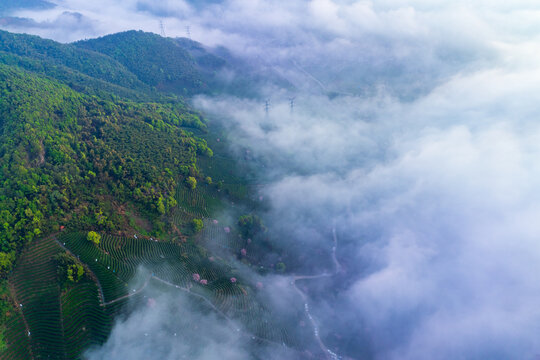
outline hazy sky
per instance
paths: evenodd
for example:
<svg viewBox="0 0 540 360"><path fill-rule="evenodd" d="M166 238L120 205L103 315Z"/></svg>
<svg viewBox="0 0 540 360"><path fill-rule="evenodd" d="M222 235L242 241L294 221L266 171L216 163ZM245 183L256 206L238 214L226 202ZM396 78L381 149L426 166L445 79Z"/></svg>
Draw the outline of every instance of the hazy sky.
<svg viewBox="0 0 540 360"><path fill-rule="evenodd" d="M13 31L26 31L65 42L130 29L158 32L161 19L169 36L184 36L189 25L192 38L208 45L224 45L239 56L268 64L298 86L295 113L290 115L286 91L272 88L272 109L268 120L259 101L229 97L196 99L195 105L234 124L242 144L250 146L255 154L287 159L284 168L273 169L284 176L265 190L274 210L267 215L271 223L283 225L291 236L285 241L325 242L333 220L342 240L340 256L346 265L345 284L312 302L325 335L340 333L342 337L365 345L362 355L376 359L532 359L540 352L540 282L537 275L540 258L540 65L540 4L536 1L467 1L419 0L343 1L321 0L305 1L235 0L191 5L187 2L138 0L110 1L56 0L57 8L44 11L20 10L11 16L34 19L2 26ZM291 168L303 169L302 174L288 173ZM273 129L264 130L269 120ZM332 90L337 97L325 96Z"/></svg>

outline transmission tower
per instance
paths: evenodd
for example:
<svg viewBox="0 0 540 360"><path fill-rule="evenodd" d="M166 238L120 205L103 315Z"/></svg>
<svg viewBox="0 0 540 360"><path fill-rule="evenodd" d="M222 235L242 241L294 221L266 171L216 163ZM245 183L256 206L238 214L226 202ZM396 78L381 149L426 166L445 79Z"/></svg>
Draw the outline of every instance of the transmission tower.
<svg viewBox="0 0 540 360"><path fill-rule="evenodd" d="M265 112L266 116L268 116L270 107L270 103L268 98L265 102Z"/></svg>
<svg viewBox="0 0 540 360"><path fill-rule="evenodd" d="M164 27L163 22L164 21L160 20L160 33L162 37L166 37L165 31Z"/></svg>
<svg viewBox="0 0 540 360"><path fill-rule="evenodd" d="M191 37L190 26L186 26L186 30L187 38L191 39Z"/></svg>
<svg viewBox="0 0 540 360"><path fill-rule="evenodd" d="M294 103L295 97L291 98L289 98L290 108L291 115L294 111Z"/></svg>

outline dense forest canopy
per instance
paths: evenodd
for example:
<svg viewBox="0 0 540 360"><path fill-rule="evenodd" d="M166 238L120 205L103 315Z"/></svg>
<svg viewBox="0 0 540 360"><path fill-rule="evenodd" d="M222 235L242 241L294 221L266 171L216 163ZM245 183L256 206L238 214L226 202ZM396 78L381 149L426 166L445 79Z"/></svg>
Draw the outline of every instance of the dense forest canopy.
<svg viewBox="0 0 540 360"><path fill-rule="evenodd" d="M1 269L4 273L9 270L16 253L28 242L67 226L111 231L118 230L121 223L111 206L113 201L133 201L151 216L157 217L176 204L172 195L182 175L203 176L197 168L197 156L212 156L205 140L196 138L186 128L204 131L206 126L198 114L173 95L163 95L151 89L166 80L190 89L197 88L197 72L189 55L169 39L156 39L154 35L137 34L139 38L150 38L158 48L165 41L176 57L185 61L147 73L136 64L146 65L142 62L129 62L124 55L130 56L129 48L146 43L124 41L115 59L91 50L92 45L103 50L115 48L107 39L95 44L64 45L30 35L17 35L0 31L0 241ZM155 74L171 74L176 72L182 75L174 79L167 75L160 78ZM127 40L133 33L120 35Z"/></svg>
<svg viewBox="0 0 540 360"><path fill-rule="evenodd" d="M201 75L196 69L196 64L194 60L186 50L179 46L173 38L164 38L155 34L132 31L122 33L111 35L92 40L83 41L75 43L78 48L92 50L109 56L123 65L145 83L163 89L170 89L187 94L191 94L204 91L205 86Z"/></svg>

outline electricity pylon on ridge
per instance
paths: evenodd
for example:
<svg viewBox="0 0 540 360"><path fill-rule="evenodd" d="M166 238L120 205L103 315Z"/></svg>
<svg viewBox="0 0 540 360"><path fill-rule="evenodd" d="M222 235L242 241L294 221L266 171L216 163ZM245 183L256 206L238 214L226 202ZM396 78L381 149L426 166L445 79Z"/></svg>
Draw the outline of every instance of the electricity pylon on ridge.
<svg viewBox="0 0 540 360"><path fill-rule="evenodd" d="M268 116L270 107L270 103L269 99L266 99L265 102L265 112L266 116Z"/></svg>
<svg viewBox="0 0 540 360"><path fill-rule="evenodd" d="M164 27L163 22L164 21L160 20L160 33L162 37L166 37L165 31Z"/></svg>
<svg viewBox="0 0 540 360"><path fill-rule="evenodd" d="M294 103L295 97L291 97L293 98L289 98L290 109L291 115L294 111Z"/></svg>

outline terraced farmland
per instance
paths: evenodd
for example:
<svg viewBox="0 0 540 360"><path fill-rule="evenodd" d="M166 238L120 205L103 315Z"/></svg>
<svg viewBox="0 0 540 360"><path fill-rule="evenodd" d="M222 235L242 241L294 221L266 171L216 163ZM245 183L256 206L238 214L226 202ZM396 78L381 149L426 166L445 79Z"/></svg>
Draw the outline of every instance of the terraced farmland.
<svg viewBox="0 0 540 360"><path fill-rule="evenodd" d="M34 357L48 359L65 359L65 345L63 336L59 298L59 288L56 277L56 266L52 258L62 250L54 242L47 239L43 239L30 245L22 255L15 271L9 280L14 289L15 295L21 309L29 331L27 335L30 340Z"/></svg>
<svg viewBox="0 0 540 360"><path fill-rule="evenodd" d="M30 339L27 333L27 328L21 313L14 311L5 325L6 327L5 337L7 345L7 348L4 352L0 354L0 359L28 359L32 358L30 347Z"/></svg>
<svg viewBox="0 0 540 360"><path fill-rule="evenodd" d="M202 248L191 243L177 244L154 241L148 239L104 236L99 246L91 246L82 232L62 236L61 241L65 240L66 247L80 256L81 260L89 259L88 266L92 269L104 269L96 274L104 289L106 304L115 301L110 296L111 292L105 292L106 288L115 286L109 282L115 277L123 284L127 284L136 273L139 266L143 266L146 271L142 276L147 282L152 279L206 298L219 312L228 317L246 322L257 337L280 342L287 342L287 335L279 328L272 329L270 321L267 328L252 319L271 318L266 309L257 303L254 296L255 289L248 285L232 279L235 275L235 271L222 261L216 260ZM116 293L117 298L123 298L132 292L142 288L143 283L131 288L123 287L124 291ZM218 231L218 225L212 223L207 228L226 234L222 227ZM207 283L193 279L194 274ZM230 241L231 247L240 245ZM237 239L237 235L231 237Z"/></svg>
<svg viewBox="0 0 540 360"><path fill-rule="evenodd" d="M100 243L97 247L87 240L84 232L62 233L56 240L51 238L41 240L30 245L21 258L10 280L14 288L14 294L20 304L21 315L14 313L6 333L9 349L1 355L0 359L77 359L88 346L102 344L107 338L113 323L114 316L122 312L126 304L137 298L143 302L146 285L150 282L182 291L205 303L218 315L226 319L242 321L248 335L259 341L292 344L297 342L274 322L271 313L256 300L256 287L243 283L236 271L220 258L216 259L203 248L192 242L177 244L139 238L132 238L103 235ZM80 283L71 285L66 291L61 292L56 276L56 266L53 259L63 248L77 256L91 272ZM239 237L226 232L221 225L208 220L207 233L228 246L237 247L242 244L233 242ZM141 280L136 284L132 281L141 267L147 269L138 276Z"/></svg>
<svg viewBox="0 0 540 360"><path fill-rule="evenodd" d="M118 262L117 260L86 240L85 234L81 233L64 234L59 237L59 241L72 253L88 266L99 280L101 287L103 297L105 302L122 296L127 294L127 282L133 274L133 270L123 263Z"/></svg>
<svg viewBox="0 0 540 360"><path fill-rule="evenodd" d="M74 359L78 358L82 351L92 345L97 345L103 343L106 339L112 325L112 319L109 317L100 303L96 284L90 281L87 281L72 288L61 296L61 304L64 333L66 348L66 358L70 359Z"/></svg>
<svg viewBox="0 0 540 360"><path fill-rule="evenodd" d="M45 238L31 244L22 255L9 279L20 312L14 311L11 319L6 325L7 350L0 355L0 359L78 359L82 350L90 345L102 343L107 338L112 320L101 305L97 286L90 278L83 279L80 283L72 285L62 292L57 279L57 268L53 257L64 250L51 238Z"/></svg>
<svg viewBox="0 0 540 360"><path fill-rule="evenodd" d="M201 185L194 189L189 189L184 186L179 186L176 193L176 199L179 205L179 209L188 214L194 218L206 218L210 216L210 214L215 213L221 207L221 200L219 199L217 190L207 185Z"/></svg>
<svg viewBox="0 0 540 360"><path fill-rule="evenodd" d="M139 267L146 269L147 273L172 279L179 285L188 283L196 271L213 278L217 276L219 266L208 260L205 250L191 243L177 244L162 242L155 240L108 236L104 235L98 247L88 242L84 233L73 233L61 236L59 240L72 252L85 262L96 275L100 281L106 302L130 293L127 285L134 277ZM119 285L124 290L115 292L107 289L113 289Z"/></svg>
<svg viewBox="0 0 540 360"><path fill-rule="evenodd" d="M200 185L194 191L179 185L176 195L179 205L170 215L174 223L185 228L193 218L204 218L204 227L201 233L187 241L177 242L165 242L149 238L121 237L102 234L99 246L87 241L87 232L63 232L55 238L43 239L30 245L21 258L10 280L17 300L22 304L20 317L14 316L6 334L9 349L1 355L0 359L78 359L89 346L101 344L108 338L115 316L128 311L133 302L144 303L146 286L150 283L172 288L178 291L185 292L224 319L242 322L252 341L274 342L278 344L296 344L295 340L276 323L267 309L257 301L255 286L243 282L236 270L220 257L215 258L209 251L218 250L222 254L224 249L231 255L246 247L246 242L230 224L209 218L224 206L224 196L214 186ZM67 251L79 259L85 266L88 275L79 284L73 284L63 293L59 286L53 256L63 251ZM233 184L241 189L246 187L242 184Z"/></svg>
<svg viewBox="0 0 540 360"><path fill-rule="evenodd" d="M245 241L239 237L237 233L231 228L213 220L205 221L201 236L200 235L205 247L216 250L221 249L225 249L233 253L239 252L243 248L245 247Z"/></svg>

